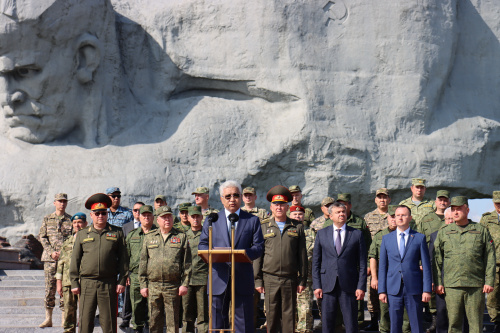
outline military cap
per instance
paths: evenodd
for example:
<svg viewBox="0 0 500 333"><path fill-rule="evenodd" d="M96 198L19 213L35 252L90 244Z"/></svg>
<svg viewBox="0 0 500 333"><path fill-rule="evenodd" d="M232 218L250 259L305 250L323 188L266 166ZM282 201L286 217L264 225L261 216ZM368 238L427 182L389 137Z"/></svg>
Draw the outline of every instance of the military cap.
<svg viewBox="0 0 500 333"><path fill-rule="evenodd" d="M289 187L289 191L292 193L299 192L301 192L301 188L297 185L293 185Z"/></svg>
<svg viewBox="0 0 500 333"><path fill-rule="evenodd" d="M270 189L266 195L266 199L270 202L284 202L286 203L292 201L293 198L291 193L286 187L279 185L277 185Z"/></svg>
<svg viewBox="0 0 500 333"><path fill-rule="evenodd" d="M105 210L111 206L112 202L108 195L107 195L103 193L97 193L88 198L85 204L85 208L86 208L93 211L100 210Z"/></svg>
<svg viewBox="0 0 500 333"><path fill-rule="evenodd" d="M496 203L500 203L500 191L494 191L493 194L493 202Z"/></svg>
<svg viewBox="0 0 500 333"><path fill-rule="evenodd" d="M243 189L243 194L248 193L252 194L256 194L255 188L251 187L247 187Z"/></svg>
<svg viewBox="0 0 500 333"><path fill-rule="evenodd" d="M334 203L335 201L335 199L331 197L325 197L321 202L321 206L326 206Z"/></svg>
<svg viewBox="0 0 500 333"><path fill-rule="evenodd" d="M422 178L412 178L412 185L419 186L426 186L426 180Z"/></svg>
<svg viewBox="0 0 500 333"><path fill-rule="evenodd" d="M86 214L83 213L83 212L79 212L75 214L71 217L71 221L77 220L80 219L86 221Z"/></svg>
<svg viewBox="0 0 500 333"><path fill-rule="evenodd" d="M337 197L337 201L350 202L351 202L351 194L349 193L339 193Z"/></svg>
<svg viewBox="0 0 500 333"><path fill-rule="evenodd" d="M117 187L111 187L106 189L106 194L109 195L113 193L117 192L121 193L120 189Z"/></svg>
<svg viewBox="0 0 500 333"><path fill-rule="evenodd" d="M66 201L68 200L67 195L66 193L59 193L55 195L54 199L55 201L62 200L66 200Z"/></svg>
<svg viewBox="0 0 500 333"><path fill-rule="evenodd" d="M192 195L197 194L202 194L209 193L209 189L206 187L198 187L193 193L192 191Z"/></svg>
<svg viewBox="0 0 500 333"><path fill-rule="evenodd" d="M291 206L290 208L290 212L300 211L305 213L305 208L301 206Z"/></svg>
<svg viewBox="0 0 500 333"><path fill-rule="evenodd" d="M384 194L388 196L390 196L389 194L389 190L386 188L379 188L376 192L376 196L380 194Z"/></svg>
<svg viewBox="0 0 500 333"><path fill-rule="evenodd" d="M168 206L162 206L155 210L155 215L159 217L165 215L170 214L171 216L172 212L172 211L170 207Z"/></svg>
<svg viewBox="0 0 500 333"><path fill-rule="evenodd" d="M388 208L388 212L387 212L389 216L395 215L396 210L398 206L396 205L389 205Z"/></svg>
<svg viewBox="0 0 500 333"><path fill-rule="evenodd" d="M150 205L144 205L142 206L141 206L140 210L140 214L147 213L145 212L153 213L153 207Z"/></svg>
<svg viewBox="0 0 500 333"><path fill-rule="evenodd" d="M449 191L445 190L438 190L436 196L437 198L442 197L444 197L449 198L450 196L450 195Z"/></svg>
<svg viewBox="0 0 500 333"><path fill-rule="evenodd" d="M468 200L466 196L456 196L451 199L451 206L461 206L465 204L469 205L468 204Z"/></svg>
<svg viewBox="0 0 500 333"><path fill-rule="evenodd" d="M154 199L155 203L157 199L161 199L162 201L166 202L166 199L165 195L156 195Z"/></svg>
<svg viewBox="0 0 500 333"><path fill-rule="evenodd" d="M182 203L178 205L178 210L180 211L184 211L188 210L191 205L192 207L192 203L190 202L184 202L186 203Z"/></svg>
<svg viewBox="0 0 500 333"><path fill-rule="evenodd" d="M188 209L188 214L191 215L202 215L201 208L201 206L195 205L194 206L190 206Z"/></svg>

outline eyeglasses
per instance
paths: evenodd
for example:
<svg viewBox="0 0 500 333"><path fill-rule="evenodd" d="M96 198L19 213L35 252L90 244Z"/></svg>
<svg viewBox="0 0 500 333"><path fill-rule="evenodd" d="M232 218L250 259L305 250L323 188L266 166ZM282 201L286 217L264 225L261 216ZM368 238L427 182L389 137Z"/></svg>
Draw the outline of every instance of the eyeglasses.
<svg viewBox="0 0 500 333"><path fill-rule="evenodd" d="M107 215L107 211L98 212L100 211L96 212L94 212L94 215L97 216L102 216Z"/></svg>
<svg viewBox="0 0 500 333"><path fill-rule="evenodd" d="M227 200L230 200L232 198L236 199L240 198L240 194L238 193L234 193L236 194L230 194L223 197Z"/></svg>
<svg viewBox="0 0 500 333"><path fill-rule="evenodd" d="M117 198L121 198L121 195L110 195L110 197L116 199Z"/></svg>
<svg viewBox="0 0 500 333"><path fill-rule="evenodd" d="M133 209L133 212L139 212L141 210L139 209Z"/></svg>

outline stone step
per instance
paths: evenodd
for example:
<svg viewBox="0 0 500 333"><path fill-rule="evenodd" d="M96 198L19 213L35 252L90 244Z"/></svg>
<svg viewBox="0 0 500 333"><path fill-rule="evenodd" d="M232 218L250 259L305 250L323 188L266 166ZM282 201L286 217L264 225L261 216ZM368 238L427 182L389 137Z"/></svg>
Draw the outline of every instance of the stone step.
<svg viewBox="0 0 500 333"><path fill-rule="evenodd" d="M28 280L4 280L0 281L0 287L16 287L18 288L33 287L35 286L44 288L45 284L45 280L35 280L32 279Z"/></svg>
<svg viewBox="0 0 500 333"><path fill-rule="evenodd" d="M20 251L19 249L7 248L0 248L0 261L19 261L20 255Z"/></svg>
<svg viewBox="0 0 500 333"><path fill-rule="evenodd" d="M26 262L22 262L15 260L0 260L0 269L4 269L9 270L9 269L16 270L30 270L31 264Z"/></svg>
<svg viewBox="0 0 500 333"><path fill-rule="evenodd" d="M44 281L44 275L19 275L15 276L9 275L10 276L5 275L7 276L0 276L0 284L2 283L1 281L21 281L19 282L26 281Z"/></svg>
<svg viewBox="0 0 500 333"><path fill-rule="evenodd" d="M34 306L24 306L4 307L0 307L0 315L10 315L23 314L31 316L43 317L45 314L45 310L44 305L42 300L42 304L37 304ZM56 309L52 312L54 316L59 315L61 311Z"/></svg>
<svg viewBox="0 0 500 333"><path fill-rule="evenodd" d="M17 314L9 315L7 319L6 316L0 316L0 333L13 333L17 332L21 333L28 332L61 332L62 328L60 324L61 322L61 313L59 309L54 309L53 320L54 327L41 329L37 326L44 320L44 315L32 316L27 316L23 314ZM96 318L94 333L101 333L102 330L97 319ZM121 322L121 318L118 318L117 324L119 325Z"/></svg>
<svg viewBox="0 0 500 333"><path fill-rule="evenodd" d="M0 279L2 279L6 276L40 276L44 277L44 271L42 270L14 270L0 269Z"/></svg>
<svg viewBox="0 0 500 333"><path fill-rule="evenodd" d="M2 295L0 295L0 309L3 307L27 307L36 306L43 307L44 305L43 297L41 298L4 298L2 293Z"/></svg>
<svg viewBox="0 0 500 333"><path fill-rule="evenodd" d="M27 287L21 289L17 287L0 287L0 298L12 298L16 299L25 298L39 298L43 299L45 294L44 288L40 287Z"/></svg>

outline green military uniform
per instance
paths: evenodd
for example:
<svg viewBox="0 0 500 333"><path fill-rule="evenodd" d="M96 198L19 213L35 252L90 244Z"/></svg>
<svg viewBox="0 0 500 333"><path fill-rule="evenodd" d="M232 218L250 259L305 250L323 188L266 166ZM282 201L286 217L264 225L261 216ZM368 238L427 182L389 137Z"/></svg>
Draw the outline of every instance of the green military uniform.
<svg viewBox="0 0 500 333"><path fill-rule="evenodd" d="M422 218L420 223L416 227L416 231L425 235L428 246L429 244L431 235L445 225L444 215L439 215L434 212L430 212Z"/></svg>
<svg viewBox="0 0 500 333"><path fill-rule="evenodd" d="M246 207L241 207L241 210L245 211L258 217L261 222L265 219L269 217L269 213L264 209L255 207L251 209L247 209Z"/></svg>
<svg viewBox="0 0 500 333"><path fill-rule="evenodd" d="M148 299L149 303L150 333L163 332L164 322L162 316L165 315L167 329L167 333L177 333L179 328L179 313L180 299L178 294L178 290L180 286L188 287L191 274L191 254L186 235L173 228L164 236L159 229L148 233L143 241L139 269L140 289L148 288L149 295Z"/></svg>
<svg viewBox="0 0 500 333"><path fill-rule="evenodd" d="M423 198L421 202L417 206L412 200L412 196L398 203L400 205L404 205L410 208L412 217L417 226L423 217L428 214L435 211L435 205L434 201L427 198Z"/></svg>
<svg viewBox="0 0 500 333"><path fill-rule="evenodd" d="M318 218L317 218L311 223L310 228L314 229L317 233L317 231L323 229L325 226L325 222L330 218L326 218L324 215Z"/></svg>
<svg viewBox="0 0 500 333"><path fill-rule="evenodd" d="M495 282L494 289L492 293L488 294L486 306L487 306L488 313L492 322L496 322L498 326L500 319L500 283L499 279L500 271L500 221L499 214L495 211L485 213L481 216L480 224L487 228L494 242L495 249L496 255L496 265Z"/></svg>
<svg viewBox="0 0 500 333"><path fill-rule="evenodd" d="M189 225L185 225L180 222L180 221L176 223L172 226L175 228L180 232L184 233L191 229Z"/></svg>
<svg viewBox="0 0 500 333"><path fill-rule="evenodd" d="M62 245L59 259L57 263L57 272L55 276L56 280L61 280L63 289L64 309L63 318L64 333L68 332L74 333L76 330L77 315L78 295L74 295L71 291L71 283L69 273L70 264L75 238L76 235L67 238Z"/></svg>
<svg viewBox="0 0 500 333"><path fill-rule="evenodd" d="M294 332L297 285L306 287L308 267L304 227L299 221L287 218L282 233L273 216L261 222L265 243L263 256L254 261L255 287L265 287L265 302L268 332L278 332L281 327L281 332Z"/></svg>
<svg viewBox="0 0 500 333"><path fill-rule="evenodd" d="M132 317L131 324L134 329L142 329L148 321L148 307L147 298L142 297L140 292L139 271L140 258L144 239L147 233L145 233L141 226L128 233L126 240L127 250L129 258L129 268L130 290L130 298L132 309ZM151 229L148 233L157 229L156 225L152 225Z"/></svg>
<svg viewBox="0 0 500 333"><path fill-rule="evenodd" d="M482 332L483 327L484 295L482 291L484 285L493 286L495 281L495 252L490 234L486 228L469 220L468 224L463 228L453 223L442 227L438 232L434 245L434 263L433 276L436 286L445 286L445 299L447 306L450 333L457 333L462 331L462 323L464 307L469 324L470 332ZM452 199L452 203L457 197Z"/></svg>
<svg viewBox="0 0 500 333"><path fill-rule="evenodd" d="M186 233L189 242L189 246L191 250L192 262L191 268L192 272L187 295L184 296L182 301L184 310L183 332L194 332L194 325L196 320L198 332L208 332L208 301L207 290L208 264L204 262L202 258L197 255L198 251L198 246L202 230L194 231L190 228Z"/></svg>
<svg viewBox="0 0 500 333"><path fill-rule="evenodd" d="M70 266L71 289L80 288L81 292L80 297L79 325L81 333L92 332L94 327L94 319L97 305L99 308L99 319L103 332L116 332L117 296L116 289L117 283L125 287L128 273L128 257L122 229L107 223L103 230L97 230L93 225L79 231L76 235Z"/></svg>
<svg viewBox="0 0 500 333"><path fill-rule="evenodd" d="M217 213L220 211L216 209L215 209L210 206L205 210L202 209L202 212L204 219L209 215L212 213Z"/></svg>
<svg viewBox="0 0 500 333"><path fill-rule="evenodd" d="M315 220L315 217L313 211L309 208L305 208L304 219L305 220L301 223L303 224L305 229L309 228L311 223ZM288 210L287 212L287 216L288 218L290 214L290 210Z"/></svg>
<svg viewBox="0 0 500 333"><path fill-rule="evenodd" d="M297 295L297 319L296 332L307 333L312 333L314 324L312 309L313 310L312 302L314 298L312 286L312 260L316 231L312 227L304 231L305 235L307 257L308 261L308 271L306 288L301 293Z"/></svg>

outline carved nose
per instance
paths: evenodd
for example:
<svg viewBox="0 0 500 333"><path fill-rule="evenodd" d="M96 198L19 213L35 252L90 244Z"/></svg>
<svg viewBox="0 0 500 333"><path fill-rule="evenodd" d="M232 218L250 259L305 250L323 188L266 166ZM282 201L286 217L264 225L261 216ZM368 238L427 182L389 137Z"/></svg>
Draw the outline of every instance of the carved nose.
<svg viewBox="0 0 500 333"><path fill-rule="evenodd" d="M23 92L19 91L16 91L10 95L10 99L9 103L11 106L16 104L20 104L24 102L25 100L25 95Z"/></svg>

